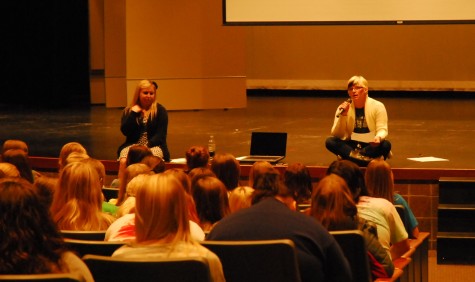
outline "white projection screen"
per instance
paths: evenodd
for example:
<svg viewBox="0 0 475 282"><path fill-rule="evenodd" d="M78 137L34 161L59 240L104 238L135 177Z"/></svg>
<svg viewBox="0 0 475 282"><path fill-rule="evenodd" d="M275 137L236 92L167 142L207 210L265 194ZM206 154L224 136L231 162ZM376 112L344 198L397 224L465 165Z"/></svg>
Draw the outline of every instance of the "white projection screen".
<svg viewBox="0 0 475 282"><path fill-rule="evenodd" d="M223 0L223 24L228 25L290 25L347 24L426 24L475 23L475 0Z"/></svg>

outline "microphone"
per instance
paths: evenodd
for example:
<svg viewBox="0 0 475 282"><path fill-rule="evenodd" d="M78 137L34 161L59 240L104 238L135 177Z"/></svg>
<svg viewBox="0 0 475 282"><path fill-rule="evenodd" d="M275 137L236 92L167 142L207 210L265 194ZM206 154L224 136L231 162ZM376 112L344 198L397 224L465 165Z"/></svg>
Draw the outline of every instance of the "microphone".
<svg viewBox="0 0 475 282"><path fill-rule="evenodd" d="M339 108L338 112L336 116L336 118L339 118L342 113L343 113L344 109L345 108ZM345 101L350 104L352 103L352 102L351 98L350 98Z"/></svg>

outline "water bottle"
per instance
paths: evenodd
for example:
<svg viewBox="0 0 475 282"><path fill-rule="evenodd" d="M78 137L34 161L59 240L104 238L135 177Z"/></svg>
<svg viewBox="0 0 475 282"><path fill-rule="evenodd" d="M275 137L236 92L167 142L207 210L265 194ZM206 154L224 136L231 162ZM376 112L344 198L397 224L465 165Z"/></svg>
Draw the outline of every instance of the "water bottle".
<svg viewBox="0 0 475 282"><path fill-rule="evenodd" d="M215 154L216 146L215 140L213 135L210 135L208 142L208 149L210 157L213 158Z"/></svg>

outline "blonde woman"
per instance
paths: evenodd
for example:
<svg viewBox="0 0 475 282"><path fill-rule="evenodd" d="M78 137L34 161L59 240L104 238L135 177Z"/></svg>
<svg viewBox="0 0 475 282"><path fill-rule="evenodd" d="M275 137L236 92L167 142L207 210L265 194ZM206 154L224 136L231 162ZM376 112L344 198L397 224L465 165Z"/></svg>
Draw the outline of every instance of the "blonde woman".
<svg viewBox="0 0 475 282"><path fill-rule="evenodd" d="M59 171L61 171L63 167L67 165L67 158L71 153L76 152L78 153L87 155L87 151L86 150L80 143L76 142L71 142L64 144L60 151L58 164L59 166Z"/></svg>
<svg viewBox="0 0 475 282"><path fill-rule="evenodd" d="M135 177L141 174L149 174L153 173L151 169L148 165L141 163L137 163L127 166L121 175L121 179L119 179L119 184L118 199L112 199L108 202L118 205L116 206L121 206L127 198L127 186L130 181Z"/></svg>
<svg viewBox="0 0 475 282"><path fill-rule="evenodd" d="M254 192L254 188L247 186L239 186L232 190L229 194L229 203L230 213L233 213L241 209L250 207L251 206L252 196Z"/></svg>
<svg viewBox="0 0 475 282"><path fill-rule="evenodd" d="M101 180L96 170L90 163L84 162L73 162L64 167L59 176L58 185L55 192L51 208L51 212L54 220L57 224L59 229L64 230L74 230L93 231L106 230L111 223L116 219L112 216L102 212L102 201L103 201Z"/></svg>
<svg viewBox="0 0 475 282"><path fill-rule="evenodd" d="M118 153L120 165L118 178L121 179L121 174L127 166L127 156L130 147L137 144L146 146L151 150L154 155L160 157L166 161L170 161L170 154L167 145L168 116L166 108L162 105L156 102L156 91L158 87L155 83L149 80L141 80L136 87L134 95L129 106L124 109L121 120L121 125L120 129L122 133L126 138L125 142L118 148Z"/></svg>
<svg viewBox="0 0 475 282"><path fill-rule="evenodd" d="M136 215L135 219L136 229L136 242L118 249L113 255L113 257L146 260L148 259L163 258L204 257L208 260L210 268L211 276L213 281L224 281L224 275L222 269L221 263L216 255L192 239L186 204L187 202L184 189L179 181L173 174L161 174L144 176L145 180L142 186L138 188L136 196Z"/></svg>

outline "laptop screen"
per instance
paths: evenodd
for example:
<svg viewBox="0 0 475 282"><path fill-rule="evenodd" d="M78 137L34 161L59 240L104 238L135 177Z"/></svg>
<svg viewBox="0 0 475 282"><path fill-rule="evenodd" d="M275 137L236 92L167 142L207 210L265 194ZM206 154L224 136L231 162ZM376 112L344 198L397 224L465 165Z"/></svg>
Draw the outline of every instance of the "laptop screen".
<svg viewBox="0 0 475 282"><path fill-rule="evenodd" d="M286 156L287 133L277 132L252 132L251 137L250 155L253 156L257 155L268 156Z"/></svg>

